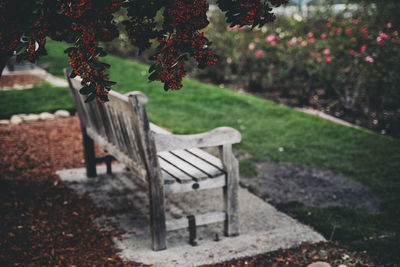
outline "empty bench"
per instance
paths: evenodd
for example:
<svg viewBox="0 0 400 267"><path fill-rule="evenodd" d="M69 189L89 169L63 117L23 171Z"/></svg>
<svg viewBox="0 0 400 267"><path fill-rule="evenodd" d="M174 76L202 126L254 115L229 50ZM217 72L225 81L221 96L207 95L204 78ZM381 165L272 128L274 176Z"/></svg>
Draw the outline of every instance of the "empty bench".
<svg viewBox="0 0 400 267"><path fill-rule="evenodd" d="M176 135L156 125L149 123L144 105L147 101L147 97L139 92L134 92L123 95L113 91L109 92L109 102L102 104L96 101L85 103L85 97L79 93L81 86L79 77L71 79L69 70L64 71L69 84L81 124L87 175L89 177L96 177L96 163L107 162L107 172L111 172L111 160L115 159L124 164L132 173L132 178L138 177L147 182L150 208L150 228L152 239L152 249L156 251L166 249L166 237L167 231L180 229L189 227L190 239L194 242L196 226L219 222L224 222L224 232L226 236L235 236L239 234L238 202L238 184L239 178L238 163L232 152L232 144L240 142L241 136L237 130L227 127L220 127L205 133L190 135ZM224 212L216 212L191 216L185 219L166 221L164 205L164 195L201 190L222 187L225 208ZM96 159L94 151L94 141L111 155ZM220 159L198 148L213 146L219 147Z"/></svg>

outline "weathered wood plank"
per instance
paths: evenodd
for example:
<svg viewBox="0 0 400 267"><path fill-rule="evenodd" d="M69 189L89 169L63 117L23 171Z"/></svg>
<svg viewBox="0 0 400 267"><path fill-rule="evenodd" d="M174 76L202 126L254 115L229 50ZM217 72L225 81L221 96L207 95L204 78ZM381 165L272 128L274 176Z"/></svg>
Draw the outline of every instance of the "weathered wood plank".
<svg viewBox="0 0 400 267"><path fill-rule="evenodd" d="M213 213L208 213L199 215L195 215L196 226L206 225L207 224L220 222L225 221L226 217L226 213L224 212L211 212ZM168 220L166 223L168 232L169 231L176 230L186 228L188 228L188 219L186 218L180 218L182 219L172 220Z"/></svg>
<svg viewBox="0 0 400 267"><path fill-rule="evenodd" d="M134 112L137 116L132 118L137 120L136 124L137 126L138 140L139 148L142 153L142 157L146 167L148 177L150 208L150 228L152 236L152 249L156 251L166 249L166 231L164 199L164 183L160 168L155 144L153 135L151 131L147 115L144 106L140 104L139 99L135 96L129 96L129 100Z"/></svg>
<svg viewBox="0 0 400 267"><path fill-rule="evenodd" d="M111 105L116 109L123 113L125 113L125 112L130 115L131 115L133 111L128 97L124 95L118 93L112 90L109 93L108 98L109 96L109 100L108 104Z"/></svg>
<svg viewBox="0 0 400 267"><path fill-rule="evenodd" d="M203 180L208 178L209 177L206 173L202 171L185 161L173 154L169 152L159 152L157 157L161 158L176 168L187 174L195 181Z"/></svg>
<svg viewBox="0 0 400 267"><path fill-rule="evenodd" d="M224 168L221 160L218 158L208 153L201 149L195 148L191 148L193 149L188 149L186 150L187 152L196 156L212 165L218 169L222 170L223 172Z"/></svg>
<svg viewBox="0 0 400 267"><path fill-rule="evenodd" d="M238 194L239 180L239 175L238 162L234 156L232 152L232 147L229 143L229 145L224 145L220 147L220 152L225 171L227 172L226 181L226 185L223 189L224 202L227 215L227 219L224 226L225 236L235 236L239 235L239 198Z"/></svg>
<svg viewBox="0 0 400 267"><path fill-rule="evenodd" d="M108 127L108 123L107 118L105 112L105 104L104 106L103 104L98 106L100 120L101 128L101 135L106 138L107 138L107 134L106 130Z"/></svg>
<svg viewBox="0 0 400 267"><path fill-rule="evenodd" d="M179 183L189 183L193 182L193 180L192 176L189 175L163 159L164 158L159 158L159 162L161 169L168 173L176 179Z"/></svg>
<svg viewBox="0 0 400 267"><path fill-rule="evenodd" d="M141 163L142 164L144 164L139 149L138 145L137 136L136 130L134 126L134 122L132 118L132 117L125 116L125 119L127 123L127 127L126 128L128 133L130 137L129 140L131 145L132 151L133 154L131 156L134 160Z"/></svg>
<svg viewBox="0 0 400 267"><path fill-rule="evenodd" d="M169 152L184 161L203 172L204 173L209 177L215 177L219 175L224 172L219 168L218 168L211 164L207 161L192 154L185 150L174 150ZM166 152L162 152L160 153L164 153Z"/></svg>
<svg viewBox="0 0 400 267"><path fill-rule="evenodd" d="M177 183L177 180L172 176L168 173L163 170L161 170L162 175L164 180L164 192L165 190L165 186L168 185L172 184Z"/></svg>
<svg viewBox="0 0 400 267"><path fill-rule="evenodd" d="M200 190L225 187L226 183L226 176L227 175L223 174L219 176L212 179L210 178L197 182L184 183L180 184L179 183L169 184L165 184L164 187L165 193L168 194L182 193Z"/></svg>
<svg viewBox="0 0 400 267"><path fill-rule="evenodd" d="M176 150L194 148L215 146L227 144L232 144L237 143L241 141L241 134L236 130L232 128L228 127L219 127L207 132L199 134L187 135L179 135L169 134L155 133L154 137L157 149L158 152Z"/></svg>
<svg viewBox="0 0 400 267"><path fill-rule="evenodd" d="M112 155L119 161L124 164L140 178L144 180L148 179L147 178L147 172L143 165L139 164L138 163L134 161L129 157L112 144L108 142L105 138L97 134L94 130L90 128L86 128L87 134L97 143L106 150Z"/></svg>
<svg viewBox="0 0 400 267"><path fill-rule="evenodd" d="M86 117L83 110L81 100L80 102L79 96L77 91L74 87L74 85L72 81L69 77L71 73L71 71L70 70L65 68L64 71L65 76L68 82L73 99L77 109L79 118L81 123L81 125L87 125L86 121Z"/></svg>
<svg viewBox="0 0 400 267"><path fill-rule="evenodd" d="M96 167L96 161L94 145L93 139L88 136L85 127L82 127L82 132L84 151L85 163L86 167L87 177L95 177L97 176Z"/></svg>
<svg viewBox="0 0 400 267"><path fill-rule="evenodd" d="M142 104L146 104L148 101L148 97L146 95L139 91L133 91L129 92L124 94L124 95L129 97L129 96L133 95L137 97L138 101Z"/></svg>

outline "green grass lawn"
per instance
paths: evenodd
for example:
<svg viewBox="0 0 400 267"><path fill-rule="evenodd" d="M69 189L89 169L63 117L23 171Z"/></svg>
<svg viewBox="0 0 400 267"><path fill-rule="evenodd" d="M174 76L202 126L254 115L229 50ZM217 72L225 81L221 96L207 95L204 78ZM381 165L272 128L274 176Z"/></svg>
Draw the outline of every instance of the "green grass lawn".
<svg viewBox="0 0 400 267"><path fill-rule="evenodd" d="M3 91L0 92L0 119L8 118L13 114L30 113L39 113L47 111L53 112L59 109L65 109L72 110L75 108L68 88L64 87L55 87L47 83L43 83L32 88L23 90Z"/></svg>
<svg viewBox="0 0 400 267"><path fill-rule="evenodd" d="M176 133L195 133L209 130L222 125L234 127L242 133L243 141L235 147L236 154L246 158L241 163L241 174L254 173L254 162L269 160L280 161L309 166L345 174L349 178L354 179L369 187L383 200L381 214L368 214L360 210L340 207L328 208L319 208L307 207L298 203L289 203L281 206L288 212L312 225L328 238L335 226L335 238L369 250L371 254L379 255L386 260L400 261L399 251L400 243L400 141L362 130L339 125L320 118L302 113L292 108L246 94L233 91L190 79L185 79L183 88L178 91L164 92L162 84L155 82L151 83L147 81L148 67L142 64L108 55L104 60L112 66L109 72L112 80L118 83L113 89L120 92L140 90L150 97L147 110L151 121L170 129ZM12 93L8 92L0 92L1 114L17 112L36 106L45 107L45 105L54 106L56 102L67 108L71 108L71 102L63 98L65 89L45 87ZM48 46L49 55L41 59L40 64L54 75L62 75L62 68L68 64L63 50L68 46L49 41ZM381 238L377 237L389 233L396 233L395 237ZM278 151L280 147L284 148L282 152Z"/></svg>

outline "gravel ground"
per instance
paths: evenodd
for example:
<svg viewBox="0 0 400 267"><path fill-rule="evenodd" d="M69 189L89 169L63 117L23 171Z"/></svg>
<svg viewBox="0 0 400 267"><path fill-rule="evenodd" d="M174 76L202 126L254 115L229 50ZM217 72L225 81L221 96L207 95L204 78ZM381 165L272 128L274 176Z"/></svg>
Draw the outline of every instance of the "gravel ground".
<svg viewBox="0 0 400 267"><path fill-rule="evenodd" d="M84 167L80 128L77 117L18 125L0 126L0 266L57 266L75 265L80 266L142 266L142 263L123 262L118 256L113 244L112 237L119 237L121 233L102 231L93 223L94 219L109 212L95 207L86 195L79 195L71 191L56 176L55 171L66 168ZM295 249L278 251L236 261L217 264L217 266L304 266L314 261L323 260L333 264L342 263L352 266L375 266L363 252L356 252L337 243L327 243L312 245L305 244ZM98 154L104 154L97 146Z"/></svg>
<svg viewBox="0 0 400 267"><path fill-rule="evenodd" d="M343 206L354 207L359 206L370 212L379 212L380 201L368 188L353 180L348 179L342 175L307 167L273 162L270 161L257 164L258 175L251 178L241 178L242 184L244 186L265 200L274 204L291 201L298 201L310 206L324 207L333 206Z"/></svg>

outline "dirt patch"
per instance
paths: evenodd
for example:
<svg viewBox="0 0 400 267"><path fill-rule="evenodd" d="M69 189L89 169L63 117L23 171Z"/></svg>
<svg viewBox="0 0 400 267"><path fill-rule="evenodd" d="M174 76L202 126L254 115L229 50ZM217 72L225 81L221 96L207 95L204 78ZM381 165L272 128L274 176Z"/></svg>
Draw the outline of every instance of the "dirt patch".
<svg viewBox="0 0 400 267"><path fill-rule="evenodd" d="M258 176L251 178L241 178L243 184L255 193L271 203L279 203L293 201L298 201L311 206L325 207L332 206L341 206L354 207L359 206L370 212L378 212L380 201L367 187L342 175L335 174L331 172L319 170L311 168L273 162L265 162L257 165L258 171Z"/></svg>
<svg viewBox="0 0 400 267"><path fill-rule="evenodd" d="M23 89L30 88L34 86L43 82L44 81L40 78L34 75L28 74L15 74L11 75L4 75L0 77L0 88L1 90L14 89Z"/></svg>
<svg viewBox="0 0 400 267"><path fill-rule="evenodd" d="M0 266L136 266L143 266L130 262L122 262L117 253L112 238L119 234L102 231L93 223L93 219L99 216L105 212L96 208L85 195L78 195L67 189L55 174L55 170L83 166L82 140L79 123L77 116L63 119L0 127ZM104 153L97 146L97 153Z"/></svg>

